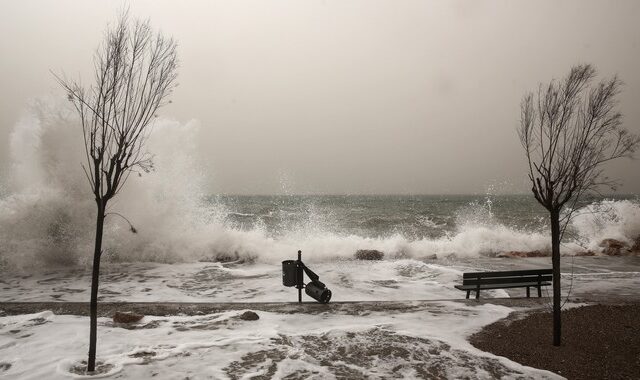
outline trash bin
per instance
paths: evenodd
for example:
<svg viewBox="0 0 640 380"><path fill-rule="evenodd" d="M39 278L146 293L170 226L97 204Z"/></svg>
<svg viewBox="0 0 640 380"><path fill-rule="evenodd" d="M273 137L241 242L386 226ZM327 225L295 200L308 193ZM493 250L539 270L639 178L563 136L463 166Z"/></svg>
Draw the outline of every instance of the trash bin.
<svg viewBox="0 0 640 380"><path fill-rule="evenodd" d="M297 276L298 268L296 260L286 260L282 262L282 277L283 285L289 287L296 286L298 282L297 281Z"/></svg>
<svg viewBox="0 0 640 380"><path fill-rule="evenodd" d="M323 283L317 282L310 282L306 285L305 290L306 294L321 303L329 303L332 294L330 290L325 287Z"/></svg>

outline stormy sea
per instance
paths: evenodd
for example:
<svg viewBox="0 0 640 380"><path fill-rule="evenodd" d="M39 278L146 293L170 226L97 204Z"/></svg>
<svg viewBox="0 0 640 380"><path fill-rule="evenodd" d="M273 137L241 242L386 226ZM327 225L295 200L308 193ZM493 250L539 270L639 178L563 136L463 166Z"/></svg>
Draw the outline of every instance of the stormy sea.
<svg viewBox="0 0 640 380"><path fill-rule="evenodd" d="M101 368L104 376L139 378L318 378L493 378L497 377L554 378L556 374L528 367L476 349L466 341L469 335L519 309L515 304L456 302L464 299L464 293L454 288L464 272L480 270L550 268L548 216L530 194L504 195L496 188L479 195L296 195L284 188L279 195L215 195L206 190L207 166L198 159L196 143L201 125L160 119L148 144L154 155L155 171L131 178L122 193L110 204L106 225L99 300L103 303L134 303L167 304L242 303L259 312L260 320L251 322L240 319L242 308L229 307L210 313L184 309L174 315L147 315L139 325L124 329L103 314L99 323ZM11 136L12 167L1 176L0 199L0 375L36 378L83 377L74 371L86 354L87 317L48 310L21 314L3 311L9 303L67 303L88 302L96 207L80 166L84 158L77 124L68 108L39 104L16 125ZM572 213L563 238L563 294L574 298L566 305L579 304L580 297L611 297L640 298L640 266L637 255L640 233L640 201L636 195L591 197L567 210ZM305 296L305 309L295 310L297 291L282 284L282 261L296 259L300 249L303 260L333 292L330 305L308 306L315 301ZM483 291L483 296L501 299L523 297L523 289Z"/></svg>

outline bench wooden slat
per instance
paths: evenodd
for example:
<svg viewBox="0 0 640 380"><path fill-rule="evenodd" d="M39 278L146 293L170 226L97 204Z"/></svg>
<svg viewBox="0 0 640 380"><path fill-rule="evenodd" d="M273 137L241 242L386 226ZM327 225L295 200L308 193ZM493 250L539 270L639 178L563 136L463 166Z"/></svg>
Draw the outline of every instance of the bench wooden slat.
<svg viewBox="0 0 640 380"><path fill-rule="evenodd" d="M488 284L506 284L510 283L531 282L536 282L540 281L543 282L552 280L552 275L540 275L538 276L530 276L508 277L487 277L464 279L463 281L463 285Z"/></svg>
<svg viewBox="0 0 640 380"><path fill-rule="evenodd" d="M463 274L463 278L484 277L511 277L516 276L539 275L552 274L552 269L533 269L531 270L526 270L506 271L484 272L469 272Z"/></svg>
<svg viewBox="0 0 640 380"><path fill-rule="evenodd" d="M535 282L525 282L523 283L497 284L488 284L480 285L480 290L491 289L513 288L524 287L537 287L539 283ZM455 285L455 288L462 290L469 290L473 291L477 290L477 285ZM542 286L548 286L552 284L549 282L543 282L539 284Z"/></svg>

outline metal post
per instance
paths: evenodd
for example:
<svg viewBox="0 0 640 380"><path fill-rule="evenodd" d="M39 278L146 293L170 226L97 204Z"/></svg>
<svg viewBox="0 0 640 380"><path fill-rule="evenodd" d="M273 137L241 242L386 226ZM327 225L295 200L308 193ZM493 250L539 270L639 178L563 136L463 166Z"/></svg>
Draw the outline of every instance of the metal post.
<svg viewBox="0 0 640 380"><path fill-rule="evenodd" d="M301 254L301 250L299 250L298 253L297 274L296 272L297 277L298 301L300 304L302 301L302 294L303 282L302 267Z"/></svg>

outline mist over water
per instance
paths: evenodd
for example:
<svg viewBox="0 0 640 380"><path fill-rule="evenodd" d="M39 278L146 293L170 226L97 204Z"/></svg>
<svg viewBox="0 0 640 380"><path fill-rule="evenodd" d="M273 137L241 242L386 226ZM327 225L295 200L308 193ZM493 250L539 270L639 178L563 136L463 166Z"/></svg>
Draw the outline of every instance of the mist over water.
<svg viewBox="0 0 640 380"><path fill-rule="evenodd" d="M424 258L449 255L466 256L491 255L506 251L549 250L548 228L544 211L529 195L431 196L332 196L328 195L306 196L289 195L267 196L211 196L205 190L207 168L198 158L197 143L202 127L196 122L181 123L159 118L146 148L155 156L156 172L131 177L121 194L109 206L109 212L122 214L134 224L139 233L131 233L127 222L115 214L108 216L105 228L104 259L111 261L153 261L166 262L243 259L271 263L292 257L298 249L303 249L307 261L325 261L352 257L358 249L382 250L387 258ZM11 134L11 169L0 182L0 266L22 268L90 263L95 231L95 204L80 164L85 161L79 122L66 102L48 100L34 103ZM567 253L596 248L604 237L630 241L640 235L640 203L636 197L619 197L611 200L589 199L572 222L563 248Z"/></svg>

